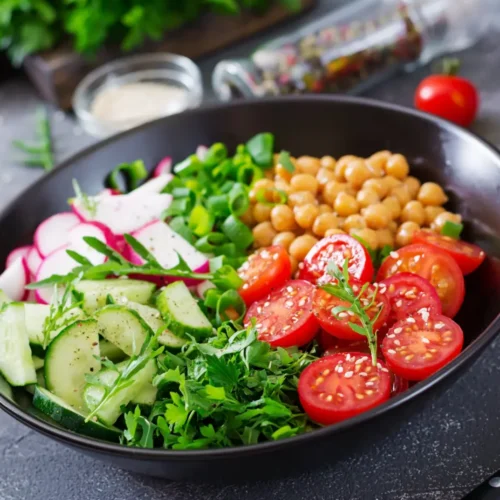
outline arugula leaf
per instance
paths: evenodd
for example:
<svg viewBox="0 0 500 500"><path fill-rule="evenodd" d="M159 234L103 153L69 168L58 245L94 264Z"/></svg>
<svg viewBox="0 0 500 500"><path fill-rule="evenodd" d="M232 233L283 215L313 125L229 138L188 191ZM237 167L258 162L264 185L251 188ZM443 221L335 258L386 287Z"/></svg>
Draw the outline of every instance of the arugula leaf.
<svg viewBox="0 0 500 500"><path fill-rule="evenodd" d="M230 391L238 382L239 374L239 370L236 365L227 363L224 358L211 355L206 357L208 381L213 385L226 388Z"/></svg>

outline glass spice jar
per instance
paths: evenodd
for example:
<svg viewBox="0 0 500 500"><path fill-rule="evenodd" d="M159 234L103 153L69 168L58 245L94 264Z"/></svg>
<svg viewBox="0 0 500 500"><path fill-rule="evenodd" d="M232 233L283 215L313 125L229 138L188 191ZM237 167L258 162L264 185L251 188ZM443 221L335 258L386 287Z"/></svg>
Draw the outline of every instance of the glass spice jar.
<svg viewBox="0 0 500 500"><path fill-rule="evenodd" d="M343 9L334 11L319 21L308 25L289 35L278 38L260 48L249 59L226 60L218 63L212 76L213 89L220 100L229 100L239 97L257 97L305 93L357 93L402 69L410 70L444 53L462 49L474 44L485 31L491 21L500 15L500 0L356 0Z"/></svg>

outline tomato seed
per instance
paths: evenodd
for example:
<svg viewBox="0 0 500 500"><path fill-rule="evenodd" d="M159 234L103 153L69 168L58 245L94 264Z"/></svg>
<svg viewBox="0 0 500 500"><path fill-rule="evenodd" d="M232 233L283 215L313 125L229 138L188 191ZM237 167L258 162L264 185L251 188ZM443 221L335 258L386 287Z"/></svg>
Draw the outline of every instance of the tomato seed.
<svg viewBox="0 0 500 500"><path fill-rule="evenodd" d="M356 398L361 400L364 399L364 395L360 394L355 394L355 396Z"/></svg>
<svg viewBox="0 0 500 500"><path fill-rule="evenodd" d="M323 376L322 378L321 376L317 378L316 381L316 385L320 385L325 380Z"/></svg>
<svg viewBox="0 0 500 500"><path fill-rule="evenodd" d="M409 361L414 358L414 355L412 354L408 354L410 355L405 356L405 360Z"/></svg>
<svg viewBox="0 0 500 500"><path fill-rule="evenodd" d="M332 395L328 395L326 398L326 400L327 402L331 402L333 398Z"/></svg>
<svg viewBox="0 0 500 500"><path fill-rule="evenodd" d="M365 391L366 395L370 395L369 396L373 394L375 392L372 390L367 390Z"/></svg>

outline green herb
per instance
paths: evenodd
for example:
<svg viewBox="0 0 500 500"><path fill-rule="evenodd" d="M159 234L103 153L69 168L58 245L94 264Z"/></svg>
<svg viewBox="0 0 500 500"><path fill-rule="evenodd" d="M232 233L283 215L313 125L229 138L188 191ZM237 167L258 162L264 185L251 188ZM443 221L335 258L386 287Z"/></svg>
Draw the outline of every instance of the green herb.
<svg viewBox="0 0 500 500"><path fill-rule="evenodd" d="M27 166L44 168L44 170L49 171L54 168L54 162L52 138L50 124L47 112L44 108L40 108L37 112L36 116L37 120L37 134L39 142L37 145L29 145L22 141L18 140L13 141L13 146L28 155L26 159L22 162ZM2 17L0 11L0 19Z"/></svg>
<svg viewBox="0 0 500 500"><path fill-rule="evenodd" d="M369 283L365 283L357 295L349 283L350 277L348 270L348 260L345 259L342 271L333 261L328 262L327 270L328 274L335 278L336 283L321 286L322 289L349 304L349 306L340 306L336 307L332 310L332 314L337 318L340 313L347 311L352 312L359 320L361 325L351 322L348 323L352 330L361 335L367 338L372 358L373 365L376 365L377 359L377 332L373 328L381 312L381 308L372 320L371 320L366 311L372 307L376 300L377 291L375 292L369 304L365 306L362 305L360 298L369 286Z"/></svg>
<svg viewBox="0 0 500 500"><path fill-rule="evenodd" d="M91 217L95 217L97 210L97 203L96 199L90 196L83 192L77 180L73 179L72 183L76 198L78 199L81 205Z"/></svg>
<svg viewBox="0 0 500 500"><path fill-rule="evenodd" d="M463 224L459 223L455 223L451 221L446 221L443 226L441 230L441 235L449 237L455 239L459 239L464 227Z"/></svg>
<svg viewBox="0 0 500 500"><path fill-rule="evenodd" d="M287 172L294 173L295 171L295 166L291 160L290 152L282 150L279 155L278 162L280 164L284 167Z"/></svg>
<svg viewBox="0 0 500 500"><path fill-rule="evenodd" d="M140 181L146 179L148 175L146 168L142 160L137 160L130 163L123 163L115 167L107 177L106 182L107 187L125 192L131 191L135 189L139 186Z"/></svg>
<svg viewBox="0 0 500 500"><path fill-rule="evenodd" d="M357 235L352 236L361 243L365 247L369 254L375 269L379 268L383 262L389 255L394 248L389 245L385 245L380 249L373 249L364 239Z"/></svg>
<svg viewBox="0 0 500 500"><path fill-rule="evenodd" d="M231 214L224 222L221 227L222 231L227 237L237 248L241 249L245 249L249 247L253 242L253 235L251 230L242 222Z"/></svg>
<svg viewBox="0 0 500 500"><path fill-rule="evenodd" d="M267 168L271 167L273 163L274 143L274 136L270 133L260 133L249 140L246 145L246 149L252 158L253 162L258 166L263 168Z"/></svg>

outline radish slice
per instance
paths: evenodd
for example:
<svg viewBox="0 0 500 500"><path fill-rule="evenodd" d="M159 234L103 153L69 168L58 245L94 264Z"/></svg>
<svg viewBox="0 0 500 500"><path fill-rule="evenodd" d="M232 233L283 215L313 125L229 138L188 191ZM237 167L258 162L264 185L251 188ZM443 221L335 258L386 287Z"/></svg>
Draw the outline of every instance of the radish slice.
<svg viewBox="0 0 500 500"><path fill-rule="evenodd" d="M173 174L164 174L162 175L151 179L130 193L129 192L129 196L142 195L146 193L153 193L160 194L163 190L173 178Z"/></svg>
<svg viewBox="0 0 500 500"><path fill-rule="evenodd" d="M114 196L122 194L118 189L110 188L106 188L96 195L96 197L101 197Z"/></svg>
<svg viewBox="0 0 500 500"><path fill-rule="evenodd" d="M34 242L37 249L42 257L46 257L58 248L62 247L68 243L68 233L70 229L77 225L80 221L78 217L74 213L68 212L64 212L50 217L40 224L34 234Z"/></svg>
<svg viewBox="0 0 500 500"><path fill-rule="evenodd" d="M10 252L6 260L6 268L11 266L12 265L20 258L27 258L27 257L29 253L32 248L32 246L23 246L15 249Z"/></svg>
<svg viewBox="0 0 500 500"><path fill-rule="evenodd" d="M22 301L27 297L28 291L24 288L29 282L30 279L29 272L25 259L23 257L19 257L16 261L9 266L0 276L0 288L12 301Z"/></svg>
<svg viewBox="0 0 500 500"><path fill-rule="evenodd" d="M162 175L171 173L172 165L172 158L168 156L161 160L155 168L153 172L153 179Z"/></svg>
<svg viewBox="0 0 500 500"><path fill-rule="evenodd" d="M85 237L94 237L102 241L115 250L119 249L117 240L115 236L108 227L101 223L93 221L91 222L82 222L70 230L69 235L69 240L71 249L81 253L81 250L94 252L94 250L90 249L83 239ZM93 261L90 257L89 260Z"/></svg>
<svg viewBox="0 0 500 500"><path fill-rule="evenodd" d="M203 162L206 158L207 157L208 149L207 147L203 145L199 145L196 150L196 156L198 156L199 160Z"/></svg>
<svg viewBox="0 0 500 500"><path fill-rule="evenodd" d="M199 252L178 234L171 229L167 224L161 221L155 221L148 224L132 234L135 238L153 254L158 261L166 270L176 266L179 261L177 253L185 260L187 264L193 272L206 273L209 269L209 262L205 255ZM131 262L140 265L145 261L129 246L127 256ZM186 284L196 284L200 280L185 279ZM173 278L165 277L165 281L172 281Z"/></svg>
<svg viewBox="0 0 500 500"><path fill-rule="evenodd" d="M206 280L199 283L196 288L196 292L199 298L204 299L205 297L205 292L208 290L216 287L211 281L207 280Z"/></svg>
<svg viewBox="0 0 500 500"><path fill-rule="evenodd" d="M28 268L32 277L36 276L39 267L43 260L35 246L33 246L29 252L27 257L26 260Z"/></svg>
<svg viewBox="0 0 500 500"><path fill-rule="evenodd" d="M101 222L111 230L115 235L119 235L132 232L137 230L149 223L160 218L165 209L169 207L172 200L172 196L168 194L161 194L145 192L140 195L138 194L133 196L127 195L108 196L103 198L92 198L95 203L95 213L90 213L82 203L80 199L74 199L72 203L72 207L76 214L84 220Z"/></svg>

